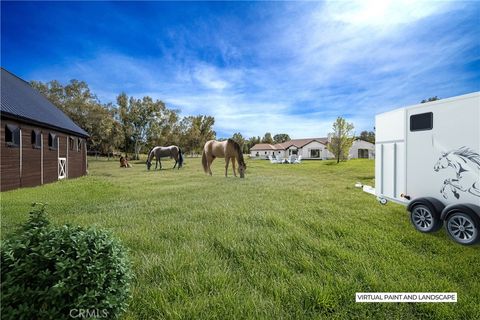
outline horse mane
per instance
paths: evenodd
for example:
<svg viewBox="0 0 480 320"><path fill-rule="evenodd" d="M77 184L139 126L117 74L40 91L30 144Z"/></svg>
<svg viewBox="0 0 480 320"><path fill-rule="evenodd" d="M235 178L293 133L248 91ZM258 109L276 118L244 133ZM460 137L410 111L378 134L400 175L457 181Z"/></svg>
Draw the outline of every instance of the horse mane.
<svg viewBox="0 0 480 320"><path fill-rule="evenodd" d="M155 147L155 146L151 148L147 154L147 162L151 160L149 159L150 157L150 155Z"/></svg>
<svg viewBox="0 0 480 320"><path fill-rule="evenodd" d="M246 166L244 161L243 154L243 153L241 149L239 144L234 140L230 138L227 140L228 144L232 144L237 154L238 158L238 163L245 167Z"/></svg>
<svg viewBox="0 0 480 320"><path fill-rule="evenodd" d="M473 162L480 167L480 154L477 153L471 149L465 146L463 146L450 152L461 157L467 158L468 159Z"/></svg>

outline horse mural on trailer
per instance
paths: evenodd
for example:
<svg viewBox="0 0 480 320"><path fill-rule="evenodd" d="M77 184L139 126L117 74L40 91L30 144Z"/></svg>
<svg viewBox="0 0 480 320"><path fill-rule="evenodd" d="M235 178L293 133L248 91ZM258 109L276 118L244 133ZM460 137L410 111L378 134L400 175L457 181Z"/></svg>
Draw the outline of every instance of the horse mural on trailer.
<svg viewBox="0 0 480 320"><path fill-rule="evenodd" d="M157 169L158 164L160 164L160 169L162 169L161 157L169 157L175 159L175 166L174 164L173 169L178 165L178 169L182 168L183 162L183 157L181 149L177 146L173 145L167 147L157 146L151 149L148 155L148 158L146 164L149 171L152 164L153 157L157 158L156 159L156 163L155 170Z"/></svg>
<svg viewBox="0 0 480 320"><path fill-rule="evenodd" d="M446 200L448 196L446 191L447 187L454 196L458 199L461 197L458 191L467 192L475 196L480 197L480 181L479 177L480 171L480 155L467 147L463 146L455 150L452 150L442 154L441 156L434 166L434 170L437 172L442 169L450 167L454 169L456 174L456 178L449 178L444 180L444 184L440 191L440 192Z"/></svg>
<svg viewBox="0 0 480 320"><path fill-rule="evenodd" d="M241 149L238 143L231 139L224 141L219 141L211 140L206 142L203 149L202 159L202 163L205 173L212 175L211 166L212 163L215 158L225 158L225 177L227 177L228 167L231 159L233 170L234 176L236 177L235 159L237 161L240 178L244 178L246 167Z"/></svg>

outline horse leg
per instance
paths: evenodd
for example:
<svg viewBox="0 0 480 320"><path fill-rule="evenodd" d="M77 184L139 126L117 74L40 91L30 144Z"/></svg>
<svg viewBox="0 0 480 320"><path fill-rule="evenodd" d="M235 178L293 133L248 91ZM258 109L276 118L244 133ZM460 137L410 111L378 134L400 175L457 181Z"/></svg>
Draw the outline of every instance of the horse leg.
<svg viewBox="0 0 480 320"><path fill-rule="evenodd" d="M227 177L227 173L230 160L230 159L229 157L225 157L225 177Z"/></svg>
<svg viewBox="0 0 480 320"><path fill-rule="evenodd" d="M158 158L156 158L156 163L155 170L157 170L158 164Z"/></svg>
<svg viewBox="0 0 480 320"><path fill-rule="evenodd" d="M159 158L158 161L160 166L160 170L162 170L162 166L161 161Z"/></svg>
<svg viewBox="0 0 480 320"><path fill-rule="evenodd" d="M236 158L232 157L231 160L233 169L233 173L235 177L237 177L235 163Z"/></svg>
<svg viewBox="0 0 480 320"><path fill-rule="evenodd" d="M178 161L178 156L179 155L173 157L174 161L175 159L175 163L173 167L174 170L177 165Z"/></svg>

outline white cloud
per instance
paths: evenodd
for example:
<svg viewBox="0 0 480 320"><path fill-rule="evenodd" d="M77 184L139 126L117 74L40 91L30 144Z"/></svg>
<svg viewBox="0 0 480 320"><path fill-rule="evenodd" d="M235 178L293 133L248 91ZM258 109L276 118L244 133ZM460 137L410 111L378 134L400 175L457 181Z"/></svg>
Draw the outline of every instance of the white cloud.
<svg viewBox="0 0 480 320"><path fill-rule="evenodd" d="M399 0L355 0L353 1L331 1L327 2L327 12L334 21L339 21L349 25L382 27L402 24L411 23L423 18L433 15L440 12L450 5L449 1L437 1Z"/></svg>
<svg viewBox="0 0 480 320"><path fill-rule="evenodd" d="M330 130L331 124L337 116L344 116L355 124L357 133L365 129L372 130L374 113L416 102L433 95L445 96L463 93L471 76L455 67L479 58L470 52L479 44L471 40L478 36L478 29L455 34L455 25L449 26L444 14L447 10L462 10L446 2L390 1L360 1L348 2L334 1L325 3L286 4L281 13L255 27L262 36L255 43L246 34L242 43L232 43L228 34L217 31L213 38L224 64L203 60L187 49L187 31L175 30L175 37L179 40L176 48L166 50L163 56L153 59L137 58L114 52L99 52L94 58L31 73L31 78L45 81L55 79L66 81L72 78L85 80L104 102L113 101L118 93L123 91L136 96L150 95L182 109L182 115L205 114L216 116L215 130L224 136L239 131L246 136L261 135L268 131L272 133L287 133L296 138L302 137L325 136ZM429 32L417 27L424 21L438 17L445 31L441 34L435 30ZM250 59L242 57L246 51ZM436 36L430 40L430 33Z"/></svg>
<svg viewBox="0 0 480 320"><path fill-rule="evenodd" d="M216 69L212 66L204 64L196 67L193 72L193 77L201 84L208 89L222 90L230 86L228 82L222 79L219 75Z"/></svg>

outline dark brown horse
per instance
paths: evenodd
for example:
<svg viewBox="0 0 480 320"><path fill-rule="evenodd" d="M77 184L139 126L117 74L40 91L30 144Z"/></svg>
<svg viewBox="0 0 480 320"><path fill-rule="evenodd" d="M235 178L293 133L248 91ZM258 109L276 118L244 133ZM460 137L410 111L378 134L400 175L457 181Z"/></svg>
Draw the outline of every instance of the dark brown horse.
<svg viewBox="0 0 480 320"><path fill-rule="evenodd" d="M234 176L236 177L235 159L238 163L238 169L240 176L240 178L244 178L246 167L241 149L238 143L231 139L227 139L229 140L219 142L214 140L207 141L204 147L202 157L202 163L205 173L212 175L211 169L210 168L212 163L215 158L225 158L225 177L227 177L227 173L230 160L231 160L233 169Z"/></svg>

